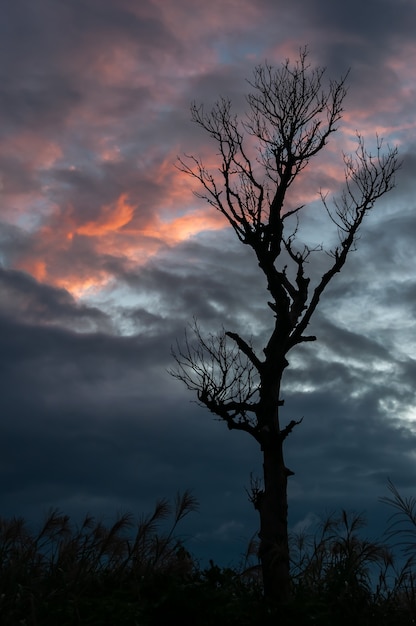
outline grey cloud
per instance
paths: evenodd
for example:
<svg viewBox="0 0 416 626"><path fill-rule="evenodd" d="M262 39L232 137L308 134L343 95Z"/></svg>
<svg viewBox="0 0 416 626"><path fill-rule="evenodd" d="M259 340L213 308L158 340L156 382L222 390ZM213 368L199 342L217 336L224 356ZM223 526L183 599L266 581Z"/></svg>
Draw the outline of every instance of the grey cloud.
<svg viewBox="0 0 416 626"><path fill-rule="evenodd" d="M15 210L20 207L10 206L11 202L7 200L7 194L19 194L35 192L39 192L41 187L41 182L33 171L26 167L25 158L25 154L17 155L4 154L0 156L0 170L1 192L3 202L9 204L10 209Z"/></svg>
<svg viewBox="0 0 416 626"><path fill-rule="evenodd" d="M4 418L1 423L2 491L3 515L25 515L36 522L48 508L57 506L78 519L88 511L97 516L114 516L117 510L129 510L136 514L150 509L156 498L174 495L177 489L193 488L196 496L203 492L202 519L195 520L189 529L192 539L199 531L208 534L236 514L248 539L252 532L253 515L246 511L245 496L241 481L242 471L252 457L252 467L256 467L255 449L247 439L236 439L231 454L225 453L228 446L227 433L199 408L183 399L183 394L166 379L164 372L169 338L150 339L143 336L126 338L79 334L58 329L30 327L1 319L1 351L3 358L1 389ZM195 538L196 545L212 557L212 544ZM213 464L209 479L204 470L207 463Z"/></svg>
<svg viewBox="0 0 416 626"><path fill-rule="evenodd" d="M146 293L158 302L158 309L166 318L179 320L182 325L196 317L206 331L218 330L219 320L225 325L246 335L257 334L262 327L270 324L272 314L264 303L267 299L266 284L251 251L237 242L229 231L219 231L214 233L206 233L204 237L195 238L159 254L157 259L151 261L136 274L128 272L121 277L134 291Z"/></svg>
<svg viewBox="0 0 416 626"><path fill-rule="evenodd" d="M9 129L19 130L26 129L33 132L60 125L73 108L81 102L81 94L75 87L68 84L62 77L53 75L36 77L32 76L26 80L20 83L15 79L4 79L0 91L0 108L3 125Z"/></svg>
<svg viewBox="0 0 416 626"><path fill-rule="evenodd" d="M30 324L46 325L50 324L67 325L79 330L89 331L100 330L112 331L112 323L104 313L99 309L78 304L70 294L63 289L58 289L39 283L31 276L22 272L0 268L0 310L2 315Z"/></svg>
<svg viewBox="0 0 416 626"><path fill-rule="evenodd" d="M407 485L409 481L406 477L414 466L412 455L415 443L415 432L398 421L395 415L386 417L379 412L376 394L369 394L358 400L343 396L342 390L335 386L332 391L314 392L306 394L298 393L294 396L287 396L290 401L290 415L304 415L303 423L293 432L294 437L288 443L288 464L296 471L296 480L302 489L302 497L308 498L308 494L314 494L313 484L319 484L320 493L325 493L339 503L354 490L354 482L359 493L357 500L363 501L373 496L375 484L381 490L389 477Z"/></svg>
<svg viewBox="0 0 416 626"><path fill-rule="evenodd" d="M0 68L3 87L0 94L2 109L3 125L34 130L53 128L63 125L67 116L86 101L98 87L94 80L94 64L109 57L109 53L118 42L127 43L137 50L143 61L153 62L166 49L173 50L177 45L174 37L165 27L149 3L143 8L142 15L138 15L140 6L133 12L128 6L107 1L99 4L91 1L66 4L61 3L39 2L35 5L27 0L20 0L4 8L0 37L7 51ZM96 104L100 109L100 100L96 99ZM133 89L134 96L138 102L137 93ZM145 16L150 11L154 16Z"/></svg>
<svg viewBox="0 0 416 626"><path fill-rule="evenodd" d="M32 244L30 234L22 228L4 221L0 221L0 257L2 260L2 264L12 266L20 256L30 249Z"/></svg>
<svg viewBox="0 0 416 626"><path fill-rule="evenodd" d="M334 3L329 0L316 0L303 3L309 17L315 24L323 24L327 27L331 27L349 33L356 33L366 40L373 40L387 41L392 39L397 31L407 34L411 39L412 31L409 20L415 13L414 3L409 0L405 0L399 3L392 0L371 0L364 5L358 0L347 3ZM400 4L400 10L397 9Z"/></svg>

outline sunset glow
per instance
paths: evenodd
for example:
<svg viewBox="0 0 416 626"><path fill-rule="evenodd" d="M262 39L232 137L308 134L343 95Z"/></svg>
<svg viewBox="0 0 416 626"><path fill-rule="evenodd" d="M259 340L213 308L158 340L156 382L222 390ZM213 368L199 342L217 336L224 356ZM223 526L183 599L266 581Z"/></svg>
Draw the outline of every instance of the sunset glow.
<svg viewBox="0 0 416 626"><path fill-rule="evenodd" d="M173 76L160 81L146 72L146 62L134 55L134 45L119 42L94 60L95 77L100 90L112 88L107 104L100 103L91 91L92 102L78 102L61 118L62 132L52 137L24 129L7 137L0 148L0 153L19 160L27 181L25 196L17 182L2 172L3 211L10 223L24 226L31 234L26 245L10 257L10 266L30 272L37 280L67 289L76 297L105 287L115 279L110 263L101 263L104 256L133 271L144 265L166 246L174 247L205 231L222 229L227 226L223 217L206 204L192 197L192 190L197 189L196 181L174 167L176 155L186 153L187 141L164 123L164 110L168 114L172 100L181 116L180 126L188 134L191 128L186 112L190 99L186 92L186 77L207 75L218 61L216 56L200 56L193 62L187 58L187 69L177 66L178 83ZM415 121L408 116L399 116L400 108L407 105L411 97L408 55L400 54L388 58L387 65L403 82L403 99L392 96L379 101L375 109L362 105L359 97L349 104L337 134L330 143L317 169L306 169L286 204L288 210L298 205L317 202L320 192L337 192L343 180L342 150L354 150L356 145L355 131L386 137L393 136L400 144L409 133L415 131ZM133 144L123 130L122 119L117 113L117 90L124 90L126 85L134 85L146 95L129 113L129 129L136 137L135 159L127 156ZM212 150L212 142L202 133L193 133L194 154L201 154L206 168L215 173L219 165L218 156ZM141 116L148 115L150 102L152 111L147 119L156 134L159 122L172 143L167 151L158 151L154 136L147 137L148 127ZM289 39L272 46L269 51L273 58L294 54L297 44ZM161 8L170 27L177 29L177 14L164 4ZM175 71L168 58L161 56L161 74ZM250 13L255 20L256 11L247 5L247 11L239 14L240 24L246 24ZM37 178L39 182L36 194L29 181ZM218 16L210 13L212 24L221 24ZM192 30L197 26L191 20L187 27ZM38 207L42 199L44 207L41 214ZM65 126L72 132L66 136ZM139 126L132 121L137 117ZM243 80L238 88L244 88Z"/></svg>
<svg viewBox="0 0 416 626"><path fill-rule="evenodd" d="M114 206L108 205L102 207L99 218L95 221L88 222L76 228L76 234L83 235L90 237L98 237L118 230L130 222L134 213L134 207L128 204L127 194L122 194ZM72 238L72 232L69 237Z"/></svg>

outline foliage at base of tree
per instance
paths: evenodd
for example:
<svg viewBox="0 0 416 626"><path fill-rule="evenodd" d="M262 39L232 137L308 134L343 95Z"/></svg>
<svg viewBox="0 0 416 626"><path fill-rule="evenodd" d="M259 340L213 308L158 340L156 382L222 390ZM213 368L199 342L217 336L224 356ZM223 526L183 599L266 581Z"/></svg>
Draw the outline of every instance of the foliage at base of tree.
<svg viewBox="0 0 416 626"><path fill-rule="evenodd" d="M87 516L80 526L72 526L68 517L56 511L50 513L39 532L31 532L23 519L0 520L0 623L4 626L167 626L171 624L211 626L292 625L347 626L396 626L416 621L416 577L412 570L416 541L416 500L402 498L394 486L389 484L393 497L382 500L396 510L385 538L396 538L402 547L406 558L399 569L390 548L384 543L363 538L364 520L362 516L344 511L325 520L310 536L303 533L291 536L291 592L289 600L278 604L264 598L259 564L252 560L257 547L253 545L243 565L234 569L220 567L211 562L208 568L201 568L176 535L177 524L198 505L189 492L177 496L173 507L165 500L158 502L153 513L134 524L131 515L120 516L113 525L107 526Z"/></svg>

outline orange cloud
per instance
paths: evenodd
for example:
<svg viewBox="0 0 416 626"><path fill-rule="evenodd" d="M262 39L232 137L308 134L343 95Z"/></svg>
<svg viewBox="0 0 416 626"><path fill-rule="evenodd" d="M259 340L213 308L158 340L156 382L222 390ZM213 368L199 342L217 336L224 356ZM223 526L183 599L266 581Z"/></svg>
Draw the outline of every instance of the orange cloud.
<svg viewBox="0 0 416 626"><path fill-rule="evenodd" d="M193 211L170 221L154 220L156 221L140 232L147 237L156 238L161 240L169 245L175 245L183 241L200 232L207 230L219 230L229 225L224 218L219 212L208 213L202 210L197 211Z"/></svg>
<svg viewBox="0 0 416 626"><path fill-rule="evenodd" d="M30 265L30 273L39 281L41 281L45 279L46 275L46 265L45 261L39 260L35 261L33 261ZM27 269L29 268L25 268L23 269Z"/></svg>
<svg viewBox="0 0 416 626"><path fill-rule="evenodd" d="M221 213L202 203L196 209L191 190L197 184L188 175L172 168L173 157L169 153L153 172L152 182L161 191L153 200L153 209L149 213L149 198L144 200L144 210L132 200L134 192L127 190L114 201L100 207L97 218L82 222L82 216L69 205L62 207L55 206L33 233L31 251L26 253L16 262L16 266L29 272L39 280L66 289L76 298L98 293L110 285L114 279L114 274L108 262L112 258L120 271L134 271L160 252L165 246L174 247L203 231L227 229L230 225ZM309 180L307 174L296 190L296 195L292 200L296 203L301 204L318 198L319 181ZM340 174L334 164L328 165L324 161L323 166L327 177L338 179ZM213 171L219 166L211 151L206 152L206 166Z"/></svg>
<svg viewBox="0 0 416 626"><path fill-rule="evenodd" d="M180 202L175 191L175 198L166 198L163 209L159 209L159 213L148 216L141 215L136 224L134 218L135 208L129 199L129 195L125 192L113 203L101 207L98 218L84 223L76 223L76 215L71 206L63 209L56 208L55 214L32 235L32 248L16 261L15 266L33 275L36 279L67 290L76 298L98 292L107 286L115 278L111 271L103 266L101 259L105 257L114 257L126 269L132 270L144 264L165 246L174 246L204 230L217 230L227 226L226 220L216 210L203 208L171 217ZM79 248L80 242L75 243L76 237L86 238ZM182 186L183 180L178 185Z"/></svg>
<svg viewBox="0 0 416 626"><path fill-rule="evenodd" d="M119 229L128 224L132 219L134 212L134 207L127 202L127 194L122 194L119 198L115 206L109 205L102 207L101 214L98 220L88 222L85 224L76 228L75 232L78 234L88 236L101 236ZM72 233L70 233L68 238L72 238Z"/></svg>
<svg viewBox="0 0 416 626"><path fill-rule="evenodd" d="M144 265L151 257L156 255L164 245L175 246L202 231L222 229L228 225L225 220L219 213L213 212L209 215L203 210L198 210L169 221L164 221L155 217L149 225L139 229L130 228L120 231L121 222L112 222L113 226L120 225L112 231L110 227L110 221L106 222L105 227L101 230L99 224L87 229L86 234L91 237L96 237L95 249L98 256L106 254L124 258L126 267L135 268L139 265ZM84 296L88 293L98 292L109 284L113 278L112 274L104 270L91 268L88 273L69 273L64 276L58 276L52 279L53 284L65 288L76 298ZM79 231L84 229L77 229L76 233L83 234Z"/></svg>
<svg viewBox="0 0 416 626"><path fill-rule="evenodd" d="M56 279L53 283L56 286L64 289L71 293L76 299L84 297L89 293L98 293L99 291L107 286L111 278L109 274L105 272L98 273L94 273L91 277L70 276Z"/></svg>

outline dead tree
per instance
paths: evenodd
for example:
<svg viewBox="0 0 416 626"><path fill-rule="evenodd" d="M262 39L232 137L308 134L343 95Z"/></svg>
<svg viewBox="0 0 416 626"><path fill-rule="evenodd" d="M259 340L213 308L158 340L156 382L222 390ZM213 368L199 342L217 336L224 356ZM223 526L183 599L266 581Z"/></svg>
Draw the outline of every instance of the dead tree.
<svg viewBox="0 0 416 626"><path fill-rule="evenodd" d="M339 244L332 248L318 247L329 256L328 269L314 282L306 273L307 260L315 250L299 242L299 225L304 207L289 204L290 195L299 175L325 146L342 116L346 77L325 83L325 68L309 66L305 48L294 65L287 60L277 69L267 64L258 66L250 83L253 90L247 97L248 111L242 119L233 114L230 100L221 98L208 113L202 105L192 105L192 120L214 139L221 163L215 173L207 169L199 158L190 155L179 160L179 169L199 182L202 190L195 195L204 199L224 215L242 243L250 246L264 275L269 293L268 304L275 317L262 354L255 350L249 341L235 332L227 331L205 339L196 325L196 344L187 339L174 350L176 368L173 374L197 394L199 402L224 421L230 429L245 431L257 441L263 456L263 488L254 490L252 500L260 516L259 549L265 595L283 601L290 594L287 487L288 472L284 460L284 441L300 421L294 419L282 427L279 416L282 377L288 365L287 355L294 347L317 338L307 333L309 324L324 291L332 279L343 267L350 251L354 250L362 221L378 199L394 187L395 171L399 168L397 148L384 147L378 138L374 154L367 151L362 137L357 134L358 146L352 157L344 155L345 187L339 198L330 203L321 191L321 199L329 217L338 229Z"/></svg>

